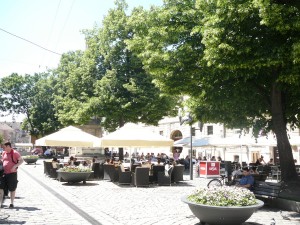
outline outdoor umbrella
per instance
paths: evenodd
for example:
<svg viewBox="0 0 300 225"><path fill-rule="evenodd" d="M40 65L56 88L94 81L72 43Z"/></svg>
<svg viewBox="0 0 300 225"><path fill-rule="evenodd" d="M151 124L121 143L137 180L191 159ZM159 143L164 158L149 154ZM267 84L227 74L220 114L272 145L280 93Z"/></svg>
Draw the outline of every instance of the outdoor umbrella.
<svg viewBox="0 0 300 225"><path fill-rule="evenodd" d="M77 147L100 147L101 139L97 137L85 132L78 128L71 126L64 128L56 132L39 139L36 140L35 145L38 146L58 146Z"/></svg>
<svg viewBox="0 0 300 225"><path fill-rule="evenodd" d="M129 123L120 128L114 132L111 133L101 138L101 146L104 147L168 147L173 146L173 140L168 138L166 138L158 134L154 133L146 128L139 126L138 125Z"/></svg>
<svg viewBox="0 0 300 225"><path fill-rule="evenodd" d="M191 139L190 137L187 137L180 139L174 142L173 145L173 146L178 147L182 147L186 145L190 144L190 139ZM192 139L193 142L195 139L193 136Z"/></svg>

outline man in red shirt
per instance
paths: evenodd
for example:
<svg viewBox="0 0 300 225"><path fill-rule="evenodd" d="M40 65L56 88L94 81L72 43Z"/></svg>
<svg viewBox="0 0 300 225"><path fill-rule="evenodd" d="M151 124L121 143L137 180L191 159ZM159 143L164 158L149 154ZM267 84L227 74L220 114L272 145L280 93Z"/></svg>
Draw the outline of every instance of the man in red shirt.
<svg viewBox="0 0 300 225"><path fill-rule="evenodd" d="M12 149L11 144L10 142L5 142L3 148L4 150L2 154L2 158L4 170L4 181L5 185L10 193L11 204L10 204L9 208L13 208L14 206L15 193L16 191L18 181L17 178L17 169L23 162L23 160L20 154L16 151Z"/></svg>

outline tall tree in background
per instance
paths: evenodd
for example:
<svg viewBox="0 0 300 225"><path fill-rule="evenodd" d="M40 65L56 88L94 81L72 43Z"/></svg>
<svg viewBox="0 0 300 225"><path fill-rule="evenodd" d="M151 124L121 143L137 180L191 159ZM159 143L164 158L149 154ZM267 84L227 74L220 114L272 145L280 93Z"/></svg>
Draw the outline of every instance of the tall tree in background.
<svg viewBox="0 0 300 225"><path fill-rule="evenodd" d="M300 49L300 22L299 9L293 6L278 4L271 0L248 0L192 1L166 0L164 7L147 13L140 11L133 15L131 22L136 31L133 40L128 42L131 50L140 52L139 56L143 61L145 67L155 78L158 85L168 91L176 91L191 96L189 103L194 116L199 120L207 122L222 122L228 127L248 127L258 125L262 128L273 131L277 139L283 181L291 181L297 178L291 147L287 135L287 124L299 127L300 87L299 77ZM139 22L141 18L147 18L146 25ZM181 80L181 85L175 80Z"/></svg>
<svg viewBox="0 0 300 225"><path fill-rule="evenodd" d="M53 103L54 95L53 97L54 90L55 80L49 71L49 73L44 74L38 81L35 85L34 90L35 88L35 94L31 100L31 105L30 110L29 120L27 118L23 121L22 126L22 130L32 130L32 126L34 127L34 131L39 137L47 135L56 131L62 126L57 117L55 109ZM30 120L32 125L31 126L29 122Z"/></svg>
<svg viewBox="0 0 300 225"><path fill-rule="evenodd" d="M60 91L56 98L55 103L60 121L64 123L82 123L86 122L93 117L104 118L102 125L109 130L113 130L124 125L127 122L141 122L155 125L164 116L169 114L175 103L174 99L163 94L152 82L152 78L144 70L140 59L131 51L127 49L126 40L131 39L133 34L132 29L128 26L127 22L130 16L127 16L125 12L127 8L125 1L116 1L116 8L110 10L104 20L102 28L85 31L87 43L87 50L81 55L68 54L63 57L57 72L58 81L57 86Z"/></svg>
<svg viewBox="0 0 300 225"><path fill-rule="evenodd" d="M45 73L30 75L27 74L24 76L14 73L9 76L2 78L0 82L0 91L1 95L0 99L1 111L10 113L21 114L25 115L25 119L22 125L22 129L29 131L30 135L37 137L46 134L55 130L56 126L55 124L57 120L53 115L53 107L51 104L51 86L46 89L47 75L49 74Z"/></svg>

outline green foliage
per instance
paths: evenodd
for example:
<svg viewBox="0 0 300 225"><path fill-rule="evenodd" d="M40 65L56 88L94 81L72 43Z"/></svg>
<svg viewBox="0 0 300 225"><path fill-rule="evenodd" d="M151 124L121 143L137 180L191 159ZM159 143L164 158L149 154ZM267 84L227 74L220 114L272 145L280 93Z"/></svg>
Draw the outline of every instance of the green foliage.
<svg viewBox="0 0 300 225"><path fill-rule="evenodd" d="M237 187L232 187L220 186L222 187L204 188L198 188L194 193L189 196L188 195L188 200L200 204L215 206L248 206L257 204L257 202L255 196L252 192L245 188Z"/></svg>
<svg viewBox="0 0 300 225"><path fill-rule="evenodd" d="M137 52L146 69L153 77L158 86L169 93L179 93L191 97L185 103L189 108L195 120L206 122L215 122L224 123L226 127L245 128L254 126L256 131L262 129L274 131L278 140L283 179L293 179L296 175L294 168L289 167L292 163L292 155L286 132L286 125L289 124L293 127L299 127L300 123L298 117L300 105L300 64L299 60L300 24L299 9L292 4L288 5L277 4L270 0L265 1L259 0L250 1L246 0L192 1L166 0L164 6L147 12L136 10L131 19L131 24L136 32L132 40L127 41L130 50ZM142 18L146 18L146 25L140 22Z"/></svg>
<svg viewBox="0 0 300 225"><path fill-rule="evenodd" d="M54 115L53 111L53 107L51 104L51 96L52 94L51 89L51 85L47 84L47 78L48 74L44 73L31 75L26 75L24 76L14 73L9 76L2 78L0 82L0 91L1 95L0 100L1 110L5 112L19 114L24 114L26 118L25 119L24 123L22 123L22 129L29 131L31 135L36 136L43 135L53 131L58 126L57 121Z"/></svg>
<svg viewBox="0 0 300 225"><path fill-rule="evenodd" d="M64 167L59 169L60 172L92 172L92 170L91 169L87 167L73 166L66 166Z"/></svg>
<svg viewBox="0 0 300 225"><path fill-rule="evenodd" d="M4 140L4 138L2 134L0 134L0 144L3 144Z"/></svg>
<svg viewBox="0 0 300 225"><path fill-rule="evenodd" d="M175 99L163 93L153 84L151 76L143 69L143 65L141 61L134 52L129 50L126 43L132 37L134 32L128 22L130 16L126 15L127 6L125 1L116 1L116 8L109 11L108 15L104 18L102 27L84 31L87 42L87 50L84 52L75 52L66 54L62 57L60 65L56 72L58 80L56 87L56 94L54 102L59 120L64 124L82 124L88 122L92 117L100 118L104 118L102 125L109 130L113 130L127 122L141 122L155 125L162 117L171 113L175 103Z"/></svg>

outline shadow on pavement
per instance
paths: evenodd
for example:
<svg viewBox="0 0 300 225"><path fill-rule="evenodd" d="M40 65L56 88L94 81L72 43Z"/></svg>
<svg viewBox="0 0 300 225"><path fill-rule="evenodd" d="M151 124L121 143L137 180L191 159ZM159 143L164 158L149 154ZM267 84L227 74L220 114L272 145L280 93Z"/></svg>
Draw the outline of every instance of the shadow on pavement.
<svg viewBox="0 0 300 225"><path fill-rule="evenodd" d="M69 186L77 186L81 187L90 186L95 186L100 184L96 183L91 183L87 181L87 183L78 182L76 183L67 183L69 182L65 183L62 183L62 185Z"/></svg>
<svg viewBox="0 0 300 225"><path fill-rule="evenodd" d="M24 224L27 222L25 221L19 221L9 220L5 219L7 220L2 220L4 221L0 220L0 224Z"/></svg>
<svg viewBox="0 0 300 225"><path fill-rule="evenodd" d="M14 209L18 211L20 210L29 211L34 211L41 210L41 209L34 207L23 207L15 206Z"/></svg>

